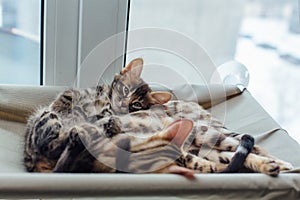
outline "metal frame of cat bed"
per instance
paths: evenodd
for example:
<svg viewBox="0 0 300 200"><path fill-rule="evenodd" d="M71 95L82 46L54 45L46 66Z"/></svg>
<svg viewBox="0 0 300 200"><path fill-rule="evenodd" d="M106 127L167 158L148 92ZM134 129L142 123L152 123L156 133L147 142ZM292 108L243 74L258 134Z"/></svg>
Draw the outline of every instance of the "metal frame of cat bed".
<svg viewBox="0 0 300 200"><path fill-rule="evenodd" d="M90 197L120 197L125 198L140 197L152 199L160 199L164 197L195 199L271 199L300 199L300 179L299 168L282 174L275 178L263 174L253 173L223 174L198 174L194 180L189 180L182 176L170 174L52 174L26 173L22 165L23 137L25 130L25 118L35 106L46 104L51 101L63 87L35 87L0 85L0 198L58 198L67 197L71 198ZM234 86L225 87L226 98L219 94L220 88L216 86L209 86L212 93L208 94L207 88L199 85L192 85L200 104L208 108L212 105L211 112L217 117L225 118L225 125L230 129L238 132L252 134L255 138L257 143L274 155L291 163L296 167L300 167L300 146L264 111L247 90L243 90ZM185 89L185 84L172 91L181 93L181 98L191 100L189 92ZM210 101L213 96L214 101Z"/></svg>

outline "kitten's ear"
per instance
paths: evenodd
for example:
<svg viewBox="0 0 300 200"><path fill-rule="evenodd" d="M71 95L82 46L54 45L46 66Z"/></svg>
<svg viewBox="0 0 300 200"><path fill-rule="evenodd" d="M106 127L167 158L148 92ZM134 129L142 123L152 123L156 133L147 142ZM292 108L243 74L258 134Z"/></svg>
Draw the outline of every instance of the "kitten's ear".
<svg viewBox="0 0 300 200"><path fill-rule="evenodd" d="M190 133L193 127L193 123L191 120L183 119L182 120L178 120L172 123L162 132L162 136L163 138L168 140L179 147L181 147L186 139Z"/></svg>
<svg viewBox="0 0 300 200"><path fill-rule="evenodd" d="M150 95L154 101L154 102L158 104L162 104L166 103L172 98L172 94L169 92L151 92Z"/></svg>
<svg viewBox="0 0 300 200"><path fill-rule="evenodd" d="M130 73L130 77L138 79L139 78L140 78L142 72L143 66L143 59L139 58L133 60L119 73L122 75L126 75L124 74Z"/></svg>

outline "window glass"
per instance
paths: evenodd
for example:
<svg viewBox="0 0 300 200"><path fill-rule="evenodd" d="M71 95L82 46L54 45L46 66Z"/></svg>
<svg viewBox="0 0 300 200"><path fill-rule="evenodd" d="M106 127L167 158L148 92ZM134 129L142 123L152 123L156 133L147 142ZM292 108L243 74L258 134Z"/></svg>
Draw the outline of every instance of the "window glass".
<svg viewBox="0 0 300 200"><path fill-rule="evenodd" d="M300 144L300 136L298 132L300 106L298 102L300 98L299 88L300 86L300 37L299 8L298 1L294 0L249 0L245 6L245 11L237 44L237 48L235 58L246 65L249 71L250 79L248 88L256 99L277 122L293 136Z"/></svg>
<svg viewBox="0 0 300 200"><path fill-rule="evenodd" d="M217 66L231 60L237 60L244 64L250 73L250 79L248 89L258 101L267 111L283 128L288 130L290 135L300 142L300 135L298 135L298 116L300 112L300 105L297 101L300 97L299 89L300 65L300 41L299 8L298 1L294 0L183 0L131 0L129 27L129 31L152 27L171 30L186 36L203 47ZM127 60L137 57L143 57L146 63L161 63L156 67L168 66L177 70L190 79L196 82L201 83L194 74L189 65L180 56L157 50L141 49L133 52L128 52ZM153 70L149 76L163 80L170 78L158 73ZM129 32L128 46L131 47L131 33ZM145 42L149 38L145 37Z"/></svg>
<svg viewBox="0 0 300 200"><path fill-rule="evenodd" d="M36 85L40 84L40 38L41 24L41 0L0 0L0 84L17 84Z"/></svg>

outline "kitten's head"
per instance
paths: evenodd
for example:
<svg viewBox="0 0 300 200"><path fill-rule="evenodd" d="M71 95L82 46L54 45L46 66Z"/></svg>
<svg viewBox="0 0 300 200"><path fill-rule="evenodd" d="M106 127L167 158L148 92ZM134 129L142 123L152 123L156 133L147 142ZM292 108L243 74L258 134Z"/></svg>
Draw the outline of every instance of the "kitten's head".
<svg viewBox="0 0 300 200"><path fill-rule="evenodd" d="M193 122L189 120L184 119L176 121L171 124L165 129L159 133L152 136L148 138L142 138L138 139L134 138L129 138L123 139L118 142L118 147L116 154L116 166L119 171L135 173L171 173L180 174L189 177L193 176L194 172L191 170L181 167L176 164L176 159L178 159L182 154L181 148L184 142L189 135L191 131L193 126Z"/></svg>
<svg viewBox="0 0 300 200"><path fill-rule="evenodd" d="M120 73L115 76L113 81L111 85L110 96L112 108L116 113L123 114L140 110L144 110L149 109L152 105L159 104L163 104L167 102L171 99L172 95L168 92L153 92L147 84L140 77L142 72L143 66L143 61L140 57L131 61Z"/></svg>

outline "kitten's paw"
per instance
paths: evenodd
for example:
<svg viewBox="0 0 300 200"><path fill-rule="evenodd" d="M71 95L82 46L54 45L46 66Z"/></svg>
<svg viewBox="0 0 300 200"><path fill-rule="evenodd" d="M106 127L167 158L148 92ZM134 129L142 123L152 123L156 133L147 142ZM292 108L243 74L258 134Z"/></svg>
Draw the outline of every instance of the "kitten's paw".
<svg viewBox="0 0 300 200"><path fill-rule="evenodd" d="M121 133L120 122L118 118L112 117L108 120L108 122L104 124L104 128L106 137L112 137L120 133Z"/></svg>
<svg viewBox="0 0 300 200"><path fill-rule="evenodd" d="M175 165L171 165L173 166L168 167L166 172L165 173L177 174L182 175L189 179L193 179L195 178L194 176L195 172L192 170L182 167Z"/></svg>
<svg viewBox="0 0 300 200"><path fill-rule="evenodd" d="M58 138L61 130L62 126L60 122L56 122L52 125L51 129L52 127L52 134L47 136L49 137L49 138L53 140L54 139Z"/></svg>
<svg viewBox="0 0 300 200"><path fill-rule="evenodd" d="M84 129L83 129L80 127L76 126L74 127L70 130L69 137L69 147L71 148L75 148L80 149L84 148L84 147L87 142L85 140L86 138L84 133Z"/></svg>
<svg viewBox="0 0 300 200"><path fill-rule="evenodd" d="M279 165L280 169L280 171L290 170L294 169L293 165L291 163L280 160L275 160L275 162Z"/></svg>
<svg viewBox="0 0 300 200"><path fill-rule="evenodd" d="M35 125L35 129L37 130L44 129L50 127L52 127L54 124L59 123L60 125L61 126L60 122L58 121L60 121L58 115L54 112L48 111L44 111L41 115L37 121ZM60 126L59 128L61 128Z"/></svg>
<svg viewBox="0 0 300 200"><path fill-rule="evenodd" d="M53 112L45 111L40 117L39 121L36 123L35 127L35 131L37 135L39 135L38 141L38 145L41 152L46 152L50 150L51 150L51 146L49 144L54 140L58 138L61 131L62 126L57 115L54 113Z"/></svg>
<svg viewBox="0 0 300 200"><path fill-rule="evenodd" d="M74 102L78 99L80 95L79 91L75 90L66 90L52 103L51 108L55 111L60 113L63 112L70 111L72 109Z"/></svg>
<svg viewBox="0 0 300 200"><path fill-rule="evenodd" d="M261 164L260 168L260 172L264 173L271 176L277 176L279 174L280 168L280 167L274 160L270 159L265 159Z"/></svg>

